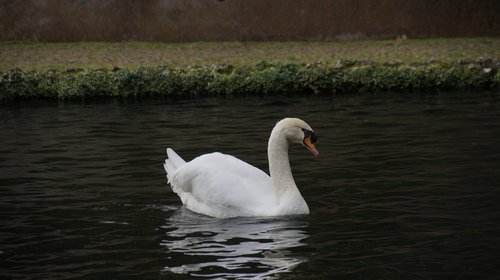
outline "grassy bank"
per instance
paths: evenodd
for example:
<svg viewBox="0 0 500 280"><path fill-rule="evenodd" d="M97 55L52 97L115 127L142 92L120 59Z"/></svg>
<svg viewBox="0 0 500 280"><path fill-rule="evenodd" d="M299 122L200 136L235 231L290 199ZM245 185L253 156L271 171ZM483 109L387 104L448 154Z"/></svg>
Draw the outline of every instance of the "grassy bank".
<svg viewBox="0 0 500 280"><path fill-rule="evenodd" d="M447 64L440 63L407 65L383 64L349 61L340 61L333 66L325 64L273 63L263 62L249 66L216 65L207 67L167 67L141 68L133 70L117 69L113 71L101 70L87 70L64 72L50 70L42 72L25 72L17 70L4 73L0 78L0 99L39 98L79 99L101 97L158 96L181 96L185 97L256 94L292 94L296 93L313 94L326 94L346 92L393 90L456 89L479 88L498 88L500 84L500 75L497 62L487 61Z"/></svg>
<svg viewBox="0 0 500 280"><path fill-rule="evenodd" d="M214 42L180 43L130 42L104 43L94 42L70 43L5 42L0 42L0 71L6 71L17 68L24 71L53 69L62 70L69 68L95 69L100 68L111 69L115 67L133 69L140 67L175 66L186 66L216 64L229 64L237 66L248 65L260 61L268 61L274 63L292 62L303 63L316 63L320 62L331 64L339 60L372 61L378 63L396 62L403 63L425 63L431 61L450 63L462 60L500 59L500 38L460 38L456 39L345 41L315 42Z"/></svg>
<svg viewBox="0 0 500 280"><path fill-rule="evenodd" d="M339 92L390 90L496 88L500 86L499 62L500 52L500 39L492 38L465 39L398 40L333 42L243 42L174 44L129 42L121 43L56 43L6 42L0 43L0 99L36 98L60 98L64 99L114 96L200 96L254 94L298 93L327 94Z"/></svg>

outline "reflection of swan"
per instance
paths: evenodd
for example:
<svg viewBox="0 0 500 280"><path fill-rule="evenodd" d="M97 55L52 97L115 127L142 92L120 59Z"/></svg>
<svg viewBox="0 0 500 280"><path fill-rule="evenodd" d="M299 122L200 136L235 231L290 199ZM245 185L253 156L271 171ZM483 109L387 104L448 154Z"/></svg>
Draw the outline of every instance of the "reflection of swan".
<svg viewBox="0 0 500 280"><path fill-rule="evenodd" d="M305 259L292 256L288 249L306 245L300 241L308 237L304 230L307 226L306 222L298 220L294 217L282 218L262 218L258 219L250 218L215 219L193 213L181 207L169 220L165 227L173 230L167 233L167 238L161 242L169 250L169 264L164 270L170 272L195 276L244 279L249 278L256 279L269 277L284 272L289 272L298 264L305 261Z"/></svg>
<svg viewBox="0 0 500 280"><path fill-rule="evenodd" d="M309 214L309 209L295 183L291 172L288 155L288 149L289 143L301 143L309 149L315 155L319 154L314 144L316 136L309 125L300 119L286 118L277 123L271 133L268 145L268 152L270 176L258 169L232 156L216 153L202 155L187 163L171 149L167 149L168 157L164 165L168 179L172 187L173 191L177 193L186 207L192 211L216 217L255 216L270 216L300 214Z"/></svg>

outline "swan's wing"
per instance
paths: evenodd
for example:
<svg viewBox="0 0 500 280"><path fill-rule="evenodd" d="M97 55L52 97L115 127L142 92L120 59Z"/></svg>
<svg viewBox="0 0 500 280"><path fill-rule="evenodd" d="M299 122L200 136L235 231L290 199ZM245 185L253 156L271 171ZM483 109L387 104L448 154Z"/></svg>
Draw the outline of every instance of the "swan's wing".
<svg viewBox="0 0 500 280"><path fill-rule="evenodd" d="M257 215L271 205L276 202L276 198L272 184L271 178L264 172L259 169L244 162L232 156L226 155L219 153L214 153L201 156L181 166L174 175L171 183L174 191L178 194L185 205L190 209L196 212L218 217L225 217L247 215Z"/></svg>
<svg viewBox="0 0 500 280"><path fill-rule="evenodd" d="M168 181L170 181L172 177L176 170L186 163L173 149L169 148L166 149L166 150L168 158L166 159L164 163L164 167Z"/></svg>

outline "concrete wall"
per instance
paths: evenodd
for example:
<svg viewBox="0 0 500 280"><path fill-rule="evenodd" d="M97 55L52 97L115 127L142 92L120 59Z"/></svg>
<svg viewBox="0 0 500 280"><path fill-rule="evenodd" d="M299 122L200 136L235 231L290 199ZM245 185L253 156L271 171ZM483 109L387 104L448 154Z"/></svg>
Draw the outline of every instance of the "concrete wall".
<svg viewBox="0 0 500 280"><path fill-rule="evenodd" d="M500 0L494 0L0 0L0 40L13 40L34 39L42 41L97 41L144 40L167 41L228 40L277 40L300 39L308 40L325 39L392 38L404 34L411 38L419 37L500 36Z"/></svg>

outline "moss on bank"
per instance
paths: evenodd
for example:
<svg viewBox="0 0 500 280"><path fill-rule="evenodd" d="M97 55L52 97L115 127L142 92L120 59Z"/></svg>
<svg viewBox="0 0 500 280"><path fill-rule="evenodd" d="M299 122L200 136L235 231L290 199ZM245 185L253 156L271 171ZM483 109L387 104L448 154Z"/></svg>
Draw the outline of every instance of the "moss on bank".
<svg viewBox="0 0 500 280"><path fill-rule="evenodd" d="M494 60L477 60L451 63L418 63L410 64L388 63L384 64L366 61L339 61L330 64L324 63L310 64L291 62L279 63L261 62L253 65L237 66L223 64L206 66L156 67L140 68L133 70L124 69L96 70L68 69L64 71L52 70L26 72L21 70L16 70L0 73L0 99L7 100L32 98L77 99L104 97L157 96L178 96L182 97L261 94L327 94L348 92L402 90L489 88L500 88L499 62Z"/></svg>

